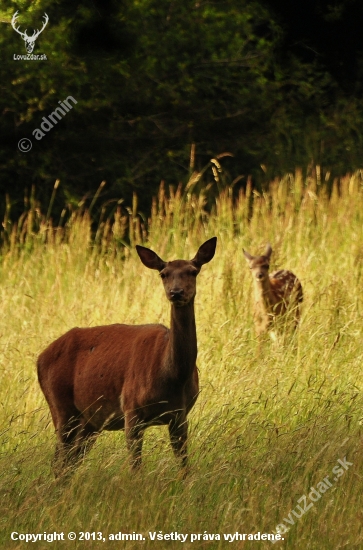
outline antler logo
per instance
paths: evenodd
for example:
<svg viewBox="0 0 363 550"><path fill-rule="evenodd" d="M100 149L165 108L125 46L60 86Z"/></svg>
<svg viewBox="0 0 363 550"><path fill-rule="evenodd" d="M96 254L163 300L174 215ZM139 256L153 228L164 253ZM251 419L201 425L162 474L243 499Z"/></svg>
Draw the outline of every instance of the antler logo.
<svg viewBox="0 0 363 550"><path fill-rule="evenodd" d="M25 42L26 51L29 53L32 53L34 48L35 42L39 35L43 31L47 24L49 20L49 18L45 12L44 15L44 20L42 28L38 31L34 30L33 35L29 37L27 34L27 29L23 33L15 26L17 18L19 12L17 10L12 17L11 24L15 31L19 33Z"/></svg>

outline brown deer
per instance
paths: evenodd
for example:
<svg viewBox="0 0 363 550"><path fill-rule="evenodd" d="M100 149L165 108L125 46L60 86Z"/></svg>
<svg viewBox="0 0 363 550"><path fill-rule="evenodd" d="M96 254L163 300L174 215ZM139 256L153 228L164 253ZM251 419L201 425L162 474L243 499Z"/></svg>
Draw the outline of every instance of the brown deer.
<svg viewBox="0 0 363 550"><path fill-rule="evenodd" d="M175 456L181 459L182 467L187 465L187 416L198 396L197 343L194 303L196 292L196 278L202 266L214 258L217 239L213 237L201 245L195 257L191 261L178 260L165 262L153 251L142 246L135 246L142 262L146 267L159 271L167 297L171 304L171 329L160 324L132 325L118 324L88 328L73 328L48 346L40 355L37 362L39 382L50 409L58 440L54 460L54 469L56 475L82 457L102 430L116 430L125 429L127 444L131 454L132 468L140 467L144 429L153 425L168 425L171 443Z"/></svg>
<svg viewBox="0 0 363 550"><path fill-rule="evenodd" d="M281 331L286 324L292 324L295 329L298 324L300 316L299 304L303 301L303 292L301 284L297 278L291 271L281 270L269 274L269 267L272 250L271 245L267 244L265 254L261 256L253 256L243 249L243 252L249 265L253 277L255 305L254 310L254 319L257 336L259 337L264 333L268 332L273 340L277 339L275 328ZM289 319L285 316L289 313Z"/></svg>

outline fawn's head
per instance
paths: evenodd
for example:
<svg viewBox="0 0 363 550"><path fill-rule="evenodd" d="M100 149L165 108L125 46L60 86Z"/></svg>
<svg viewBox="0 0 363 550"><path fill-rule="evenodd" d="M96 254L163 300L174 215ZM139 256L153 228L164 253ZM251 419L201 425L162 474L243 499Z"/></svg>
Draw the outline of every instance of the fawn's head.
<svg viewBox="0 0 363 550"><path fill-rule="evenodd" d="M254 279L259 282L263 282L268 276L269 267L271 254L272 254L272 249L270 244L267 244L265 254L261 256L253 256L247 252L248 251L243 250L244 256L245 256Z"/></svg>
<svg viewBox="0 0 363 550"><path fill-rule="evenodd" d="M202 265L211 261L215 253L217 238L213 237L200 246L196 255L191 261L181 260L177 260L169 262L165 262L154 252L150 249L137 245L136 250L143 264L148 268L158 270L162 279L167 298L173 304L178 307L185 306L193 300L196 294L196 277L200 271Z"/></svg>

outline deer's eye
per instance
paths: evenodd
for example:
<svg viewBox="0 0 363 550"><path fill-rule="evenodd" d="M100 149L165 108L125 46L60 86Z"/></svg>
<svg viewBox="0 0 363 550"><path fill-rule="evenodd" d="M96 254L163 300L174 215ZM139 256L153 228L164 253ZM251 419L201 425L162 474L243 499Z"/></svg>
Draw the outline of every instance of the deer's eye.
<svg viewBox="0 0 363 550"><path fill-rule="evenodd" d="M160 277L163 279L167 278L166 277L166 274L164 273L160 273Z"/></svg>

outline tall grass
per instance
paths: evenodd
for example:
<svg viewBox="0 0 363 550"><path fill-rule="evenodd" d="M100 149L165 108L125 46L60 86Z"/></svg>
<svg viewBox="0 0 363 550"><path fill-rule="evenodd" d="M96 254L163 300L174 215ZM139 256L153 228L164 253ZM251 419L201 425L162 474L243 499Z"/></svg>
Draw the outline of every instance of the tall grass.
<svg viewBox="0 0 363 550"><path fill-rule="evenodd" d="M53 225L49 212L44 216L33 206L16 224L3 220L0 284L2 314L0 318L1 420L0 490L1 500L0 528L2 548L24 548L25 542L10 540L10 533L74 532L143 533L146 539L142 547L178 548L181 542L152 542L146 534L150 531L221 534L222 541L185 542L183 547L225 548L224 533L270 533L282 522L291 528L274 547L319 549L363 548L361 522L363 477L361 436L362 410L362 358L363 179L361 172L335 182L330 195L297 173L271 183L268 193L258 194L249 187L235 198L232 188L221 191L211 208L207 187L194 193L192 183L185 191L161 188L148 220L138 217L136 196L128 212L117 206L112 215L92 227L90 213L81 206L65 223ZM126 323L169 322L169 307L156 274L144 268L135 254L134 243L143 242L165 259L193 257L200 243L216 234L219 240L215 259L204 267L198 281L196 304L201 394L190 416L190 474L182 480L168 444L167 429L155 428L146 431L143 469L131 476L123 433L103 433L85 461L68 481L54 481L49 467L56 441L48 410L36 379L35 362L38 352L71 327L122 322ZM268 240L273 245L272 268L290 268L301 280L304 290L303 316L296 341L283 347L266 344L260 352L256 343L251 312L252 281L241 248L261 252ZM311 509L291 526L285 521L300 499L328 475L332 484ZM99 548L100 542L53 542L53 548ZM352 465L336 482L331 470L344 456ZM235 547L268 548L271 542L235 542ZM140 542L117 543L126 548L139 548ZM48 542L36 542L34 548L48 548Z"/></svg>

